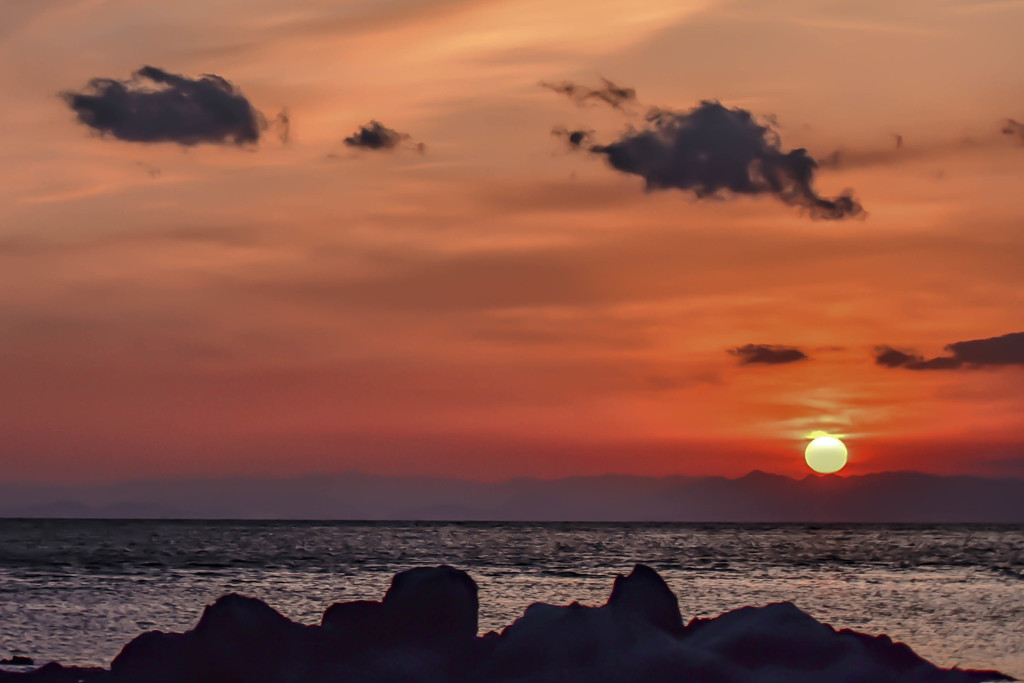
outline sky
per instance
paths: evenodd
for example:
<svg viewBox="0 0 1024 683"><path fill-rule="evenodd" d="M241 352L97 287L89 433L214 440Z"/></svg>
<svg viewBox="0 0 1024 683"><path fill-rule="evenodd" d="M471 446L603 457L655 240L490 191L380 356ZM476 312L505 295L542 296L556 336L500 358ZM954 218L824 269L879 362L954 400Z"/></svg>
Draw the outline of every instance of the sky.
<svg viewBox="0 0 1024 683"><path fill-rule="evenodd" d="M850 449L849 475L894 470L1024 477L1024 200L1022 1L644 0L211 0L158 3L123 0L14 0L0 5L0 479L10 482L99 482L143 477L284 476L347 471L499 479L620 473L739 476L753 469L803 476L803 447L813 434L839 435Z"/></svg>

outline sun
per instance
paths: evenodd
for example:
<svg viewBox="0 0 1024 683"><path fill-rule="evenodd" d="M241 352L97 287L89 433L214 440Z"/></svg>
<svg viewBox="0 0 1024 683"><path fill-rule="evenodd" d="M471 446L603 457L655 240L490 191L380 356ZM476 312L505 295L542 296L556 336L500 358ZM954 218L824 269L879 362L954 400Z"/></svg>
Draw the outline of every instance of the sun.
<svg viewBox="0 0 1024 683"><path fill-rule="evenodd" d="M805 450L805 459L809 467L816 472L822 474L831 474L839 471L847 464L847 448L837 437L823 436L814 439L808 444Z"/></svg>

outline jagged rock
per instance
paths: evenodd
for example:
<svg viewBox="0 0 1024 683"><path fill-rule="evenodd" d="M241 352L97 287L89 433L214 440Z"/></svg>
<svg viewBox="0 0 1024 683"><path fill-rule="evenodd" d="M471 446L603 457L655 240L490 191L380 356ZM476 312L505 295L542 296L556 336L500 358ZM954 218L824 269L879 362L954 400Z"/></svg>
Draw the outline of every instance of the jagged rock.
<svg viewBox="0 0 1024 683"><path fill-rule="evenodd" d="M28 672L6 672L0 671L0 681L8 681L20 683L99 683L106 680L108 673L105 669L86 667L65 667L53 661L43 666Z"/></svg>
<svg viewBox="0 0 1024 683"><path fill-rule="evenodd" d="M325 611L321 621L321 627L328 636L334 640L338 647L351 650L364 650L375 646L390 637L381 602L375 601L354 601L334 604Z"/></svg>
<svg viewBox="0 0 1024 683"><path fill-rule="evenodd" d="M997 680L1012 680L999 674L953 670L942 670L920 657L904 644L894 642L886 636L874 637L847 630L839 631L819 622L788 601L759 608L744 607L711 619L694 620L686 629L682 641L687 649L718 658L722 668L733 667L742 680L754 682L764 680L769 672L785 672L786 680L792 683L817 683L823 679L833 683L974 683Z"/></svg>
<svg viewBox="0 0 1024 683"><path fill-rule="evenodd" d="M683 633L683 623L676 596L657 572L646 565L637 564L628 576L618 575L614 582L608 606L619 614L635 619L644 619L654 626L669 633L678 634Z"/></svg>
<svg viewBox="0 0 1024 683"><path fill-rule="evenodd" d="M394 578L383 600L384 611L396 632L404 640L426 642L450 639L471 639L477 637L478 625L478 589L474 580L465 572L448 566L418 568L399 573Z"/></svg>
<svg viewBox="0 0 1024 683"><path fill-rule="evenodd" d="M576 681L633 680L641 663L645 671L643 680L651 679L653 668L677 669L684 663L674 661L676 640L683 629L677 599L657 573L643 565L637 565L628 577L618 576L607 605L591 608L576 603L563 607L537 603L528 607L523 617L504 630L483 668L480 680Z"/></svg>
<svg viewBox="0 0 1024 683"><path fill-rule="evenodd" d="M22 655L14 655L10 658L0 660L0 665L21 666L30 666L34 665L34 660L30 657Z"/></svg>
<svg viewBox="0 0 1024 683"><path fill-rule="evenodd" d="M941 670L886 636L871 636L823 625L790 603L738 609L713 619L695 619L684 628L675 596L654 569L638 564L628 576L617 576L608 602L602 607L531 605L522 617L500 633L477 638L477 585L466 573L447 566L413 569L396 575L382 602L360 601L331 605L319 626L297 625L259 600L228 594L207 607L195 628L183 634L148 631L126 644L109 670L68 668L52 663L28 673L0 672L0 683L381 683L892 683L972 683L1011 679L995 672Z"/></svg>
<svg viewBox="0 0 1024 683"><path fill-rule="evenodd" d="M194 640L190 634L166 633L158 631L149 631L138 636L124 646L121 651L111 663L111 679L117 683L141 681L148 683L172 683L192 679L198 682L203 681L207 676L205 670L207 663L200 656Z"/></svg>
<svg viewBox="0 0 1024 683"><path fill-rule="evenodd" d="M322 632L332 643L341 657L364 672L373 672L376 680L403 681L431 680L450 681L459 679L476 666L485 649L477 638L478 622L478 590L475 581L463 571L448 566L416 568L397 574L381 602L359 601L332 605L325 613L321 622ZM355 675L349 665L348 677Z"/></svg>
<svg viewBox="0 0 1024 683"><path fill-rule="evenodd" d="M126 645L111 665L111 675L114 683L176 683L188 681L195 683L271 683L306 680L321 661L317 648L318 642L310 627L294 623L259 600L229 593L207 607L196 627L185 634L171 634L153 631L143 634Z"/></svg>
<svg viewBox="0 0 1024 683"><path fill-rule="evenodd" d="M325 631L340 639L347 639L368 647L396 647L404 644L435 645L460 641L471 641L476 638L478 627L478 590L475 582L467 573L448 566L416 568L396 574L382 602L359 601L332 605L324 614L321 624Z"/></svg>
<svg viewBox="0 0 1024 683"><path fill-rule="evenodd" d="M191 635L198 641L201 657L207 662L217 681L245 683L255 683L304 680L301 674L308 671L317 663L314 655L315 637L311 635L314 628L294 623L260 600L231 594L221 598L206 610Z"/></svg>
<svg viewBox="0 0 1024 683"><path fill-rule="evenodd" d="M741 608L712 619L698 619L691 622L685 632L687 646L715 654L728 661L749 669L771 666L784 665L799 660L808 668L823 669L840 658L843 650L842 644L828 636L834 632L831 628L809 617L791 603L777 603L760 608Z"/></svg>

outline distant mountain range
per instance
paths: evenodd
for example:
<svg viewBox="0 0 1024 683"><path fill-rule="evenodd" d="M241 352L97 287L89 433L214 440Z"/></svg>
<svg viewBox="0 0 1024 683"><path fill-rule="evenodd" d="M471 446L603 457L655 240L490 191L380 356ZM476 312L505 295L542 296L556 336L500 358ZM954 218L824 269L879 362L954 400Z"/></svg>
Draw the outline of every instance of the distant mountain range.
<svg viewBox="0 0 1024 683"><path fill-rule="evenodd" d="M995 522L1024 523L1024 479L1000 479L893 472L855 476L808 476L800 480L756 471L740 478L674 476L663 478L617 475L574 477L554 480L516 479L493 484L446 478L381 476L353 473L286 478L234 478L174 480L143 480L97 485L48 485L0 484L0 516L5 517L404 520L770 522Z"/></svg>

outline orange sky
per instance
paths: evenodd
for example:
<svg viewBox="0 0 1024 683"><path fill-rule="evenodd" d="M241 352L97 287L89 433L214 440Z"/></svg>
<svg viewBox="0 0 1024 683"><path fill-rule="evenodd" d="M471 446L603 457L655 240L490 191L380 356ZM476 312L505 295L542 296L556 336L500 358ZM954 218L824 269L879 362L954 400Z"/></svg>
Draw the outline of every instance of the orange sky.
<svg viewBox="0 0 1024 683"><path fill-rule="evenodd" d="M936 357L946 344L1024 331L1024 140L999 133L1007 118L1024 119L1022 1L837 2L813 0L355 0L350 2L59 0L0 4L0 479L92 481L134 477L363 471L495 478L620 472L740 475L754 468L802 476L805 438L815 430L845 436L852 474L897 469L1012 475L1024 474L1024 367L1017 365L926 372L877 366L872 351L882 343ZM868 212L861 220L817 221L769 196L700 200L680 190L644 192L643 181L549 135L553 125L590 128L603 143L642 123L645 106L687 109L704 98L776 118L784 149L804 146L817 159L843 148L848 163L819 170L814 184L827 197L851 187ZM57 94L99 77L124 79L146 63L193 77L212 72L232 81L269 119L286 106L293 121L289 145L267 134L257 146L145 144L92 135ZM633 111L571 101L537 84L567 80L596 87L603 76L638 89ZM392 151L351 151L340 141L371 118L412 136L410 143ZM799 346L811 359L791 364L742 366L727 350L750 343Z"/></svg>

